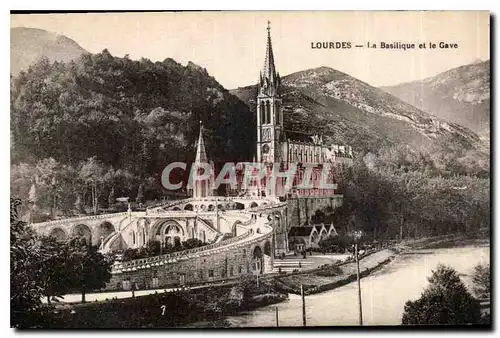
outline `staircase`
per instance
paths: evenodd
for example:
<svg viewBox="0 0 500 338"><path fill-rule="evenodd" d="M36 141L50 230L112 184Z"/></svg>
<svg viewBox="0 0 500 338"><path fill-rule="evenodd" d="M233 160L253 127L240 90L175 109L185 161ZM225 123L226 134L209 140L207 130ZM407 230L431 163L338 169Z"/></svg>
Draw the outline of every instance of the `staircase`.
<svg viewBox="0 0 500 338"><path fill-rule="evenodd" d="M273 270L271 271L278 273L280 269L280 267L282 272L292 272L296 270L300 271L310 269L313 262L300 258L294 259L287 259L281 260L277 258L274 259Z"/></svg>

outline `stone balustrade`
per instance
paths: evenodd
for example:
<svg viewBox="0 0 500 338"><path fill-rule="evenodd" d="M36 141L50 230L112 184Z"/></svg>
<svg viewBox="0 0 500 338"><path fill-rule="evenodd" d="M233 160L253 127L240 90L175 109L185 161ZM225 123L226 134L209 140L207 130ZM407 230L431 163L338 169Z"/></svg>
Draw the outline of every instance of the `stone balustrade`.
<svg viewBox="0 0 500 338"><path fill-rule="evenodd" d="M222 247L226 247L245 238L246 238L252 234L252 231L248 231L240 236L236 237L220 242L204 246L171 253L158 256L134 260L122 263L115 264L113 267L114 272L121 270L136 268L139 266L147 265L153 263L161 263L156 265L162 265L166 263L173 263L179 261L178 257L179 258L183 258L181 260L189 259L189 256L197 254L201 252L205 252Z"/></svg>
<svg viewBox="0 0 500 338"><path fill-rule="evenodd" d="M69 222L82 221L92 220L99 219L113 218L119 216L124 216L128 215L128 212L120 212L122 213L117 213L105 214L97 215L85 216L74 218L68 218L37 223L33 223L33 225L40 226L47 226L65 223Z"/></svg>

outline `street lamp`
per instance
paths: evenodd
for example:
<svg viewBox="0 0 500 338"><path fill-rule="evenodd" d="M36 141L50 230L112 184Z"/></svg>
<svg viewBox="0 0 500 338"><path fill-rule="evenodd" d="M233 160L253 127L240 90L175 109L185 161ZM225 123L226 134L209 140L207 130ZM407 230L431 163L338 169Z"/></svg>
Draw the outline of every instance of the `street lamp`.
<svg viewBox="0 0 500 338"><path fill-rule="evenodd" d="M354 247L355 253L354 252L356 263L357 278L358 290L358 295L359 315L359 323L362 327L363 323L362 309L361 294L360 274L359 259L358 243L363 234L361 230L355 230L352 234L353 239L354 243Z"/></svg>

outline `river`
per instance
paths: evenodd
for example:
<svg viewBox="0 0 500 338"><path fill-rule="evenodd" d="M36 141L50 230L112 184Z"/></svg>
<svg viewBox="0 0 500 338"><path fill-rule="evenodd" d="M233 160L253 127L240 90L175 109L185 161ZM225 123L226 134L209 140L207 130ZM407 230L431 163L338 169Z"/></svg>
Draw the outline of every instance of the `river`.
<svg viewBox="0 0 500 338"><path fill-rule="evenodd" d="M453 267L462 275L462 279L467 286L471 286L471 275L476 264L489 262L490 246L439 249L430 249L413 251L398 256L384 268L361 280L363 319L365 325L400 325L406 301L418 299L428 282L427 278L439 263ZM329 291L305 297L307 326L327 326L358 325L359 315L357 297L357 283L351 283L342 287ZM257 327L276 326L275 307L279 307L279 326L302 326L302 312L300 296L290 295L289 301L265 307L225 318L231 327Z"/></svg>

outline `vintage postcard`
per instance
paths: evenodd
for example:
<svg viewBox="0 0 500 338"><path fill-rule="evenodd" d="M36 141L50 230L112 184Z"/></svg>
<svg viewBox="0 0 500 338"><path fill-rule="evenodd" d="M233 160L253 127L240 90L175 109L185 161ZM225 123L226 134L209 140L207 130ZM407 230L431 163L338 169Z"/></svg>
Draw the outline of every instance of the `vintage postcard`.
<svg viewBox="0 0 500 338"><path fill-rule="evenodd" d="M218 328L456 325L490 328L490 13L486 11L251 11L11 14L10 38L11 242L11 328Z"/></svg>

